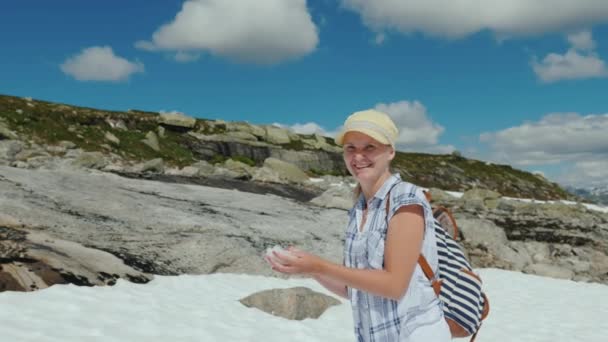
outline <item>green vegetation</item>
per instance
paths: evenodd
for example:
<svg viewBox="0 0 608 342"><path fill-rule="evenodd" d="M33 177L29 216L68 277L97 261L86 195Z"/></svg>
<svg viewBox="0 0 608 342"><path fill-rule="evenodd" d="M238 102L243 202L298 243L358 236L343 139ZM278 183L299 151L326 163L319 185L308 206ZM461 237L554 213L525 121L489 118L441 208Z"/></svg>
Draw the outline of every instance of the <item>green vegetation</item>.
<svg viewBox="0 0 608 342"><path fill-rule="evenodd" d="M236 155L238 156L231 156L230 159L243 163L252 167L256 166L256 162L250 158L245 156L240 156Z"/></svg>
<svg viewBox="0 0 608 342"><path fill-rule="evenodd" d="M40 101L31 101L21 98L0 95L0 118L3 118L9 128L22 136L28 137L36 143L53 145L63 141L71 141L78 147L86 151L108 151L102 145L106 144L112 148L111 152L141 161L157 158L162 158L170 165L183 166L192 164L195 160L191 151L187 147L186 140L194 138L165 129L165 137L160 139L160 151L155 151L142 142L149 131L157 132L157 114L139 111L119 112L98 110ZM106 132L110 132L120 140L120 144L114 145L105 139ZM110 122L124 121L126 130L111 127Z"/></svg>
<svg viewBox="0 0 608 342"><path fill-rule="evenodd" d="M281 147L284 149L299 151L301 151L305 149L304 143L300 140L293 140L286 144L282 144Z"/></svg>

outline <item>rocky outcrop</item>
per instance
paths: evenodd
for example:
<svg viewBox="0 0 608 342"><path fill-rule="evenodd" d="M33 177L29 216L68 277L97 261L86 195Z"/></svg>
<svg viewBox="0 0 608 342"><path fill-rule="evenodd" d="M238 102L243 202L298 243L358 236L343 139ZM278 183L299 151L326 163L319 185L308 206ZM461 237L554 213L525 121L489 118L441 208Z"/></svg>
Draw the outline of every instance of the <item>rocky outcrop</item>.
<svg viewBox="0 0 608 342"><path fill-rule="evenodd" d="M292 320L301 320L309 318L315 319L321 316L329 307L341 304L340 301L330 296L317 292L305 287L296 287L292 288L264 290L246 297L239 300L244 306L255 308L270 314Z"/></svg>
<svg viewBox="0 0 608 342"><path fill-rule="evenodd" d="M14 224L30 227L54 237L113 254L129 266L141 272L166 275L187 273L196 274L223 272L276 275L261 257L268 246L294 244L338 262L341 258L341 241L345 218L344 211L318 208L305 203L313 197L293 186L268 184L263 186L244 181L225 182L225 189L175 182L165 182L128 178L98 171L70 170L32 170L0 166L0 212L12 214Z"/></svg>
<svg viewBox="0 0 608 342"><path fill-rule="evenodd" d="M469 252L474 263L480 267L497 267L522 271L547 276L578 280L608 283L608 214L588 209L581 205L559 203L536 203L504 198L497 193L484 191L475 191L470 193L465 192L461 199L442 200L438 203L452 208L461 231L463 244Z"/></svg>
<svg viewBox="0 0 608 342"><path fill-rule="evenodd" d="M87 286L100 285L113 285L119 277L138 283L148 282L152 276L135 270L125 264L119 259L111 254L92 248L88 248L77 243L56 238L42 232L21 228L11 228L0 222L0 291L32 291L46 288L55 284L63 284L70 283ZM5 216L2 221L7 221Z"/></svg>
<svg viewBox="0 0 608 342"><path fill-rule="evenodd" d="M158 122L165 125L170 126L186 128L193 128L196 123L196 119L188 116L181 113L161 113L158 118Z"/></svg>

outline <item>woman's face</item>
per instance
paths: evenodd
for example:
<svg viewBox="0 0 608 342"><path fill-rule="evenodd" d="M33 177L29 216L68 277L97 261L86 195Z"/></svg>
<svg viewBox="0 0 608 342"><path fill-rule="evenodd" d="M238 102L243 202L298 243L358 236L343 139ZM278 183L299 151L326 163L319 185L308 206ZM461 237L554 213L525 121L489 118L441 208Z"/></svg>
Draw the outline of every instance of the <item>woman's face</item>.
<svg viewBox="0 0 608 342"><path fill-rule="evenodd" d="M385 145L365 134L355 131L346 133L344 137L343 150L343 155L346 166L352 176L359 182L374 182L388 170L390 162L394 157L394 149L389 145Z"/></svg>

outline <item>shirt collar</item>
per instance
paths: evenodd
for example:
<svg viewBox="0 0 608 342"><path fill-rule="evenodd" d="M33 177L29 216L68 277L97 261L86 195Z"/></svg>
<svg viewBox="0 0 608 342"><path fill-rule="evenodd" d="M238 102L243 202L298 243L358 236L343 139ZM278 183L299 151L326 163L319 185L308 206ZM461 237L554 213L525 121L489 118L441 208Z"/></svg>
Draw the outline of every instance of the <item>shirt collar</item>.
<svg viewBox="0 0 608 342"><path fill-rule="evenodd" d="M401 181L400 173L395 173L386 179L384 183L374 196L374 199L384 200L390 190L397 182ZM365 198L362 192L357 201L357 207L362 209L365 208Z"/></svg>
<svg viewBox="0 0 608 342"><path fill-rule="evenodd" d="M388 177L387 179L381 187L376 193L373 197L380 199L380 200L384 200L390 190L393 186L395 184L400 181L401 181L401 178L399 173L395 173Z"/></svg>

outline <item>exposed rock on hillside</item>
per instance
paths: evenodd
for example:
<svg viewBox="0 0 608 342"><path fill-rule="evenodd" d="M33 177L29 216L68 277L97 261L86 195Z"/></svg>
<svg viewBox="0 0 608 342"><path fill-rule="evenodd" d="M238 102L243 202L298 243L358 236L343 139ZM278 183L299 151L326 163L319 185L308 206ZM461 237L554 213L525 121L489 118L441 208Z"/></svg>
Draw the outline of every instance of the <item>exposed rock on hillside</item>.
<svg viewBox="0 0 608 342"><path fill-rule="evenodd" d="M295 165L310 175L347 175L340 150L331 139L316 134L308 135L297 134L281 127L252 125L248 123L198 119L177 113L162 114L132 110L125 112L106 111L0 95L0 163L29 168L47 167L51 158L62 155L61 145L72 144L70 149L103 153L106 159L118 160L107 170L112 171L128 171L122 166L131 166L160 158L164 160L165 170L189 167L201 161L218 164L230 158L260 168L268 158L275 158ZM562 199L572 197L557 185L541 177L503 165L497 165L464 158L458 155L434 155L398 152L393 166L403 177L419 185L457 191L463 191L474 188L484 188L496 191L506 196L545 199ZM36 151L38 146L47 153L40 155L28 154L17 155L17 150ZM273 179L268 170L263 170L260 179ZM100 164L92 164L96 169ZM228 177L235 176L227 172Z"/></svg>

